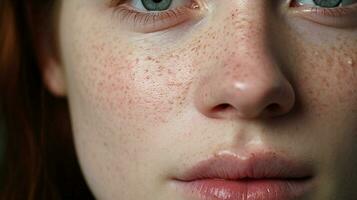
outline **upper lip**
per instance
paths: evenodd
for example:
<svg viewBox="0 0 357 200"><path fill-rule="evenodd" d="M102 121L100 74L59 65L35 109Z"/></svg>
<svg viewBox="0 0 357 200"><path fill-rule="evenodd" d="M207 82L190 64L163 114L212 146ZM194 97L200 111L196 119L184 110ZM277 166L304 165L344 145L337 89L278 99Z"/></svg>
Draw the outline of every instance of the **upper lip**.
<svg viewBox="0 0 357 200"><path fill-rule="evenodd" d="M191 168L187 170L184 174L177 178L177 180L187 182L204 179L226 179L230 180L249 179L307 179L313 177L313 170L310 163L287 158L274 152L267 152L265 153L252 153L247 156L241 156L231 153L227 154L215 155L205 160L199 162Z"/></svg>

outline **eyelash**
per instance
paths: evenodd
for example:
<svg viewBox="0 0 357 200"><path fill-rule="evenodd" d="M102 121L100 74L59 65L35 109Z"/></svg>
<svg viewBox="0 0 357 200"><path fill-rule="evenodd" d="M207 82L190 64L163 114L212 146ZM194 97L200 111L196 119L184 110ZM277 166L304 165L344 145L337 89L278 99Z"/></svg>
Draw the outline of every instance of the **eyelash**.
<svg viewBox="0 0 357 200"><path fill-rule="evenodd" d="M338 17L343 16L349 13L350 10L351 12L350 8L323 8L313 7L310 9L312 13L318 14L320 15L334 17Z"/></svg>

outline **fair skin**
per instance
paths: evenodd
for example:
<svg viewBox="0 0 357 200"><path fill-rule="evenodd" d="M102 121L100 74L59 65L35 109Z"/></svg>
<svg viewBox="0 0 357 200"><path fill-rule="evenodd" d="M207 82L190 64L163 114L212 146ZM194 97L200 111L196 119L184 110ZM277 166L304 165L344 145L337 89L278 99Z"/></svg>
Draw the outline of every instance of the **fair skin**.
<svg viewBox="0 0 357 200"><path fill-rule="evenodd" d="M185 200L189 198L172 187L172 180L203 159L223 152L243 156L260 151L277 152L291 158L311 163L314 169L313 180L315 188L300 199L318 200L351 199L357 196L355 188L357 183L357 116L357 23L353 21L357 15L357 9L351 9L350 13L342 16L326 16L303 11L302 7L291 7L286 0L198 0L198 6L187 7L183 16L164 18L154 26L143 24L134 25L134 17L121 18L126 14L109 5L109 0L73 0L61 2L59 10L59 34L60 62L49 57L43 72L46 85L53 94L67 97L69 102L76 149L83 172L93 193L98 200L124 199L129 200L143 199L150 200ZM177 7L185 7L190 0L176 0Z"/></svg>

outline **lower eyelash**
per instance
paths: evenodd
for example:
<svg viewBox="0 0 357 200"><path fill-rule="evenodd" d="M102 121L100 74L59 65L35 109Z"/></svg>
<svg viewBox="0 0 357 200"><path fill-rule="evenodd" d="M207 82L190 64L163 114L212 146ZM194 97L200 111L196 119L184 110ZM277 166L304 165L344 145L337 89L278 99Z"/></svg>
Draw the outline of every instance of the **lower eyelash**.
<svg viewBox="0 0 357 200"><path fill-rule="evenodd" d="M336 17L343 16L348 14L350 10L350 8L344 8L340 7L336 8L328 8L312 7L311 10L312 13L318 14L320 15L332 17Z"/></svg>
<svg viewBox="0 0 357 200"><path fill-rule="evenodd" d="M340 17L345 16L351 13L356 12L357 12L357 4L355 5L341 7L330 8L326 8L314 6L307 6L301 5L295 1L293 1L290 3L290 7L291 7L304 10L304 12L307 12L313 14L329 17ZM303 8L298 8L301 7Z"/></svg>
<svg viewBox="0 0 357 200"><path fill-rule="evenodd" d="M115 7L115 12L119 12L121 20L133 20L134 23L142 24L145 23L154 23L158 20L165 20L171 18L176 18L183 14L184 14L186 9L180 8L169 10L157 12L141 12L129 7L129 6L122 5L116 8Z"/></svg>

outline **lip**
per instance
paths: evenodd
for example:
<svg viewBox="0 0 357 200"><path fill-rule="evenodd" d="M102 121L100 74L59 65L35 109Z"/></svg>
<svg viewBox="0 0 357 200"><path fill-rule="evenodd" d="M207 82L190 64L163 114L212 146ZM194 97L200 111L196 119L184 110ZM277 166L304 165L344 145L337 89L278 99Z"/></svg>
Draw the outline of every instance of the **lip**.
<svg viewBox="0 0 357 200"><path fill-rule="evenodd" d="M310 163L287 158L274 152L264 153L252 153L247 156L240 156L235 154L227 153L213 156L206 160L201 161L185 172L174 179L174 187L190 199L210 200L282 200L299 199L308 194L312 189L313 185L313 178L314 172Z"/></svg>

